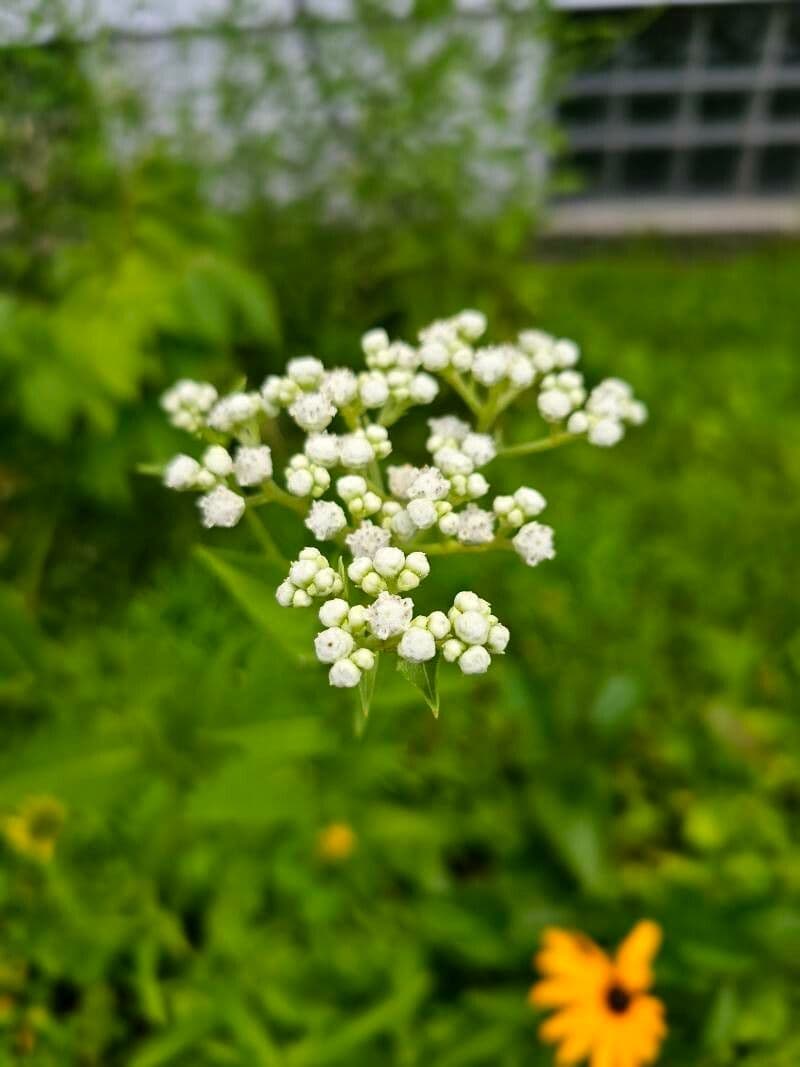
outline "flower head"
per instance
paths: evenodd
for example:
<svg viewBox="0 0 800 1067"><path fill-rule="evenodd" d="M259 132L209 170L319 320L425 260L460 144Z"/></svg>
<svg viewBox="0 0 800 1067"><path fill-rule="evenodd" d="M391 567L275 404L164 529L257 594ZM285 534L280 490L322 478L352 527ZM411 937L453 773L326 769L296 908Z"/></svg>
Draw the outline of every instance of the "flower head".
<svg viewBox="0 0 800 1067"><path fill-rule="evenodd" d="M2 823L2 831L9 846L19 854L41 862L49 862L54 854L56 843L66 818L66 809L59 800L51 796L34 796L26 799L15 813L6 816Z"/></svg>
<svg viewBox="0 0 800 1067"><path fill-rule="evenodd" d="M584 935L554 928L544 931L542 948L533 961L543 978L530 990L529 1001L533 1007L556 1010L542 1025L539 1033L544 1041L558 1044L557 1060L561 1064L576 1064L584 1059L591 1060L591 1067L639 1067L654 1061L666 1031L663 1003L648 992L653 982L651 964L661 942L661 930L653 921L642 921L637 924L611 957Z"/></svg>

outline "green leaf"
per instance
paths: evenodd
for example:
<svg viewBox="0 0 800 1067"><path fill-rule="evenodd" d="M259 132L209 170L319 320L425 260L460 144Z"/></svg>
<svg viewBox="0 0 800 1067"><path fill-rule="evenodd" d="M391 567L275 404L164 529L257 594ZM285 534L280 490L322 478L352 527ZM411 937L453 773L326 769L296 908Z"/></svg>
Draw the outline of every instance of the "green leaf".
<svg viewBox="0 0 800 1067"><path fill-rule="evenodd" d="M438 671L439 658L438 654L434 659L422 664L416 664L410 663L398 657L397 664L397 670L413 685L421 691L434 716L438 718L439 712Z"/></svg>
<svg viewBox="0 0 800 1067"><path fill-rule="evenodd" d="M307 614L300 609L279 607L275 599L275 587L286 575L278 564L261 556L229 550L213 550L203 546L195 546L195 555L221 583L252 621L269 634L276 644L296 661L307 663L314 660L308 651L311 627Z"/></svg>

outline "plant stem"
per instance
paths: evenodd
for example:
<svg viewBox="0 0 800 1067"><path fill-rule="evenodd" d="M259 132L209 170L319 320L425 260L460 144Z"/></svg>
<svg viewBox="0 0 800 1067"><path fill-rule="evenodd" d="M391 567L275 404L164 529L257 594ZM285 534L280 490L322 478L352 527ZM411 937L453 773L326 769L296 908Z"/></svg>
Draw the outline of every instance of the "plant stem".
<svg viewBox="0 0 800 1067"><path fill-rule="evenodd" d="M479 400L473 388L465 382L459 373L451 368L449 368L441 374L444 379L459 395L467 406L476 416L481 417L483 410L483 406Z"/></svg>
<svg viewBox="0 0 800 1067"><path fill-rule="evenodd" d="M498 450L497 457L507 457L520 456L553 449L571 441L578 440L578 435L565 432L560 432L544 438L504 447Z"/></svg>
<svg viewBox="0 0 800 1067"><path fill-rule="evenodd" d="M305 515L307 510L307 502L302 498L295 497L284 490L272 480L264 485L262 492L247 498L248 506L259 506L266 503L277 503L301 515Z"/></svg>
<svg viewBox="0 0 800 1067"><path fill-rule="evenodd" d="M500 551L513 550L513 546L510 541L503 539L496 539L491 542L475 545L465 545L456 541L452 541L415 545L415 550L421 551L429 555L448 555L481 553L493 551Z"/></svg>
<svg viewBox="0 0 800 1067"><path fill-rule="evenodd" d="M252 509L248 508L245 513L245 518L256 540L267 556L288 567L289 563L275 543L261 519Z"/></svg>

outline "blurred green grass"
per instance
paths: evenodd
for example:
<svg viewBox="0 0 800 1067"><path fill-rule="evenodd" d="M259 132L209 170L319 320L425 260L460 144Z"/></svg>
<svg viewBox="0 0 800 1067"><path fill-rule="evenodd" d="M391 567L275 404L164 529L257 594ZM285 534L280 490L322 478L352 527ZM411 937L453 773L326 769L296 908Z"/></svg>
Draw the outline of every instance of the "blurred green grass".
<svg viewBox="0 0 800 1067"><path fill-rule="evenodd" d="M8 810L32 794L55 794L69 807L54 863L41 867L5 848L0 865L0 992L14 1002L0 1029L1 1063L19 1061L21 1032L36 1033L26 1062L41 1064L211 1065L434 1064L442 1066L550 1064L525 1001L532 953L544 923L567 923L612 943L640 916L656 917L666 932L657 978L671 1024L663 1064L791 1067L798 1062L800 911L798 674L800 669L797 563L800 475L799 250L790 246L723 256L642 245L571 261L515 262L506 290L487 272L451 269L443 300L494 307L501 330L537 324L580 341L588 375L628 378L651 409L651 421L612 452L575 447L492 471L497 488L530 483L546 494L560 554L534 572L490 556L479 572L461 560L443 561L423 591L438 602L467 584L488 596L513 633L510 654L477 685L446 677L438 723L402 681L382 676L367 731L355 739L351 701L324 686L324 672L298 667L274 640L275 609L266 593L254 624L209 572L191 546L254 552L246 532L199 534L191 505L133 477L130 504L97 502L67 483L62 507L27 485L8 558L17 571L0 598L2 693L0 803ZM338 308L304 327L308 344L337 337L331 360L353 353L372 294L344 295L348 267L338 266ZM153 420L156 383L176 361L157 348L151 387L123 405L120 426L141 444L137 426ZM425 320L409 283L383 289L380 316L408 334ZM316 837L327 824L344 821L358 836L353 856L335 865L319 857ZM252 337L243 351L230 344L222 372L266 370ZM115 432L78 438L81 450L103 452ZM25 458L16 451L6 479L24 484ZM509 431L524 440L530 416L518 411ZM290 353L295 326L289 314L283 327ZM281 357L272 339L264 365Z"/></svg>

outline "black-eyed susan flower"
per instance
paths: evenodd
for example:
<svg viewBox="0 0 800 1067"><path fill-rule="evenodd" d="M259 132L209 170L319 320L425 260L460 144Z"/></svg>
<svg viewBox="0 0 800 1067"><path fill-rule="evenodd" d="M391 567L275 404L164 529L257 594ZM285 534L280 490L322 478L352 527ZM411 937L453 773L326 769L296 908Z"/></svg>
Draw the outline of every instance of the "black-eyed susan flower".
<svg viewBox="0 0 800 1067"><path fill-rule="evenodd" d="M556 1010L540 1027L540 1036L544 1041L558 1045L556 1056L557 1064L570 1065L587 1059L592 1067L640 1067L655 1060L666 1031L663 1003L648 992L653 983L652 962L661 941L661 929L653 921L642 921L637 924L611 957L583 934L553 928L544 931L542 948L533 961L543 978L530 989L529 1000L533 1007Z"/></svg>
<svg viewBox="0 0 800 1067"><path fill-rule="evenodd" d="M324 828L319 834L317 842L317 850L320 857L327 862L340 862L349 858L357 846L357 837L352 828L347 823L332 823Z"/></svg>
<svg viewBox="0 0 800 1067"><path fill-rule="evenodd" d="M2 822L2 831L9 846L20 854L42 862L48 862L52 859L57 841L66 817L66 809L58 799L50 796L27 797L16 812L5 817Z"/></svg>

